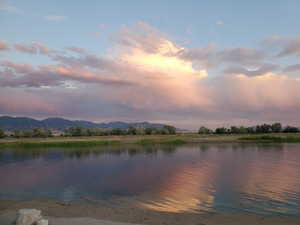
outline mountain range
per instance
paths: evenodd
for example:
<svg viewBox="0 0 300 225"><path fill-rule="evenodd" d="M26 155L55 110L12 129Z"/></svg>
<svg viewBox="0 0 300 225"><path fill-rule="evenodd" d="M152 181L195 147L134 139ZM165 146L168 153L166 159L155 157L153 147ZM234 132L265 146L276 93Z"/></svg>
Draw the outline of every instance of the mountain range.
<svg viewBox="0 0 300 225"><path fill-rule="evenodd" d="M42 120L37 120L32 118L24 117L20 117L0 116L0 129L7 130L27 130L36 128L40 128L58 130L62 131L70 127L74 127L97 128L105 128L109 129L114 128L120 128L125 129L131 127L150 127L163 128L164 124L144 122L133 122L135 123L127 122L123 122L119 121L104 123L97 123L89 121L79 120L69 120L62 118L49 118Z"/></svg>

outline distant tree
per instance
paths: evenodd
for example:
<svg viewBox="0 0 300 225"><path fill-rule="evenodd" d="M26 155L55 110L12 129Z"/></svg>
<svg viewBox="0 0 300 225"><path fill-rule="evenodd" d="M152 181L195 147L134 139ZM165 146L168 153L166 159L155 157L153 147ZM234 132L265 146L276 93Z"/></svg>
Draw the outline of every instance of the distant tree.
<svg viewBox="0 0 300 225"><path fill-rule="evenodd" d="M234 132L232 132L232 126L231 129L231 133L238 134L244 134L248 133L248 129L246 127L240 126L241 127L236 127L234 128Z"/></svg>
<svg viewBox="0 0 300 225"><path fill-rule="evenodd" d="M51 131L50 130L46 130L42 128L36 128L34 129L33 129L32 133L32 137L40 137L44 138L53 136Z"/></svg>
<svg viewBox="0 0 300 225"><path fill-rule="evenodd" d="M226 128L222 127L220 128L216 128L215 133L218 134L224 134L228 133L228 130Z"/></svg>
<svg viewBox="0 0 300 225"><path fill-rule="evenodd" d="M66 129L64 133L65 133L65 136L88 136L88 132L86 128L80 127L69 127L71 128Z"/></svg>
<svg viewBox="0 0 300 225"><path fill-rule="evenodd" d="M165 129L168 131L168 134L176 134L176 128L174 126L166 125L162 128Z"/></svg>
<svg viewBox="0 0 300 225"><path fill-rule="evenodd" d="M23 136L22 137L28 138L33 137L34 133L32 130L26 130L22 131Z"/></svg>
<svg viewBox="0 0 300 225"><path fill-rule="evenodd" d="M247 133L248 133L252 134L256 132L256 131L255 127L247 127L246 129Z"/></svg>
<svg viewBox="0 0 300 225"><path fill-rule="evenodd" d="M271 128L272 132L278 133L282 131L282 127L281 123L275 123L271 125Z"/></svg>
<svg viewBox="0 0 300 225"><path fill-rule="evenodd" d="M293 133L300 132L300 130L296 127L288 126L284 128L283 132L288 133Z"/></svg>
<svg viewBox="0 0 300 225"><path fill-rule="evenodd" d="M131 126L131 127L128 128L127 133L129 135L136 135L137 133L137 129L136 128Z"/></svg>
<svg viewBox="0 0 300 225"><path fill-rule="evenodd" d="M230 133L237 134L239 133L239 128L235 126L231 126L230 131Z"/></svg>
<svg viewBox="0 0 300 225"><path fill-rule="evenodd" d="M4 138L6 136L4 131L0 129L0 138Z"/></svg>
<svg viewBox="0 0 300 225"><path fill-rule="evenodd" d="M125 133L122 129L118 128L113 128L111 131L111 135L121 135Z"/></svg>
<svg viewBox="0 0 300 225"><path fill-rule="evenodd" d="M145 135L145 128L143 127L139 127L135 129L137 129L137 135Z"/></svg>
<svg viewBox="0 0 300 225"><path fill-rule="evenodd" d="M144 132L145 132L146 135L151 135L152 133L153 128L151 127L146 127Z"/></svg>
<svg viewBox="0 0 300 225"><path fill-rule="evenodd" d="M210 130L210 129L203 126L201 126L198 131L198 134L209 134L213 132Z"/></svg>
<svg viewBox="0 0 300 225"><path fill-rule="evenodd" d="M272 128L271 125L267 124L262 124L264 125L257 125L256 128L256 133L268 133L272 132Z"/></svg>
<svg viewBox="0 0 300 225"><path fill-rule="evenodd" d="M18 130L14 130L13 135L16 139L17 138L23 137L23 135L22 131Z"/></svg>
<svg viewBox="0 0 300 225"><path fill-rule="evenodd" d="M160 128L159 130L159 134L163 135L167 135L170 134L169 130L168 129L164 127L165 128ZM172 134L174 134L173 132ZM175 133L176 133L176 132L175 131Z"/></svg>

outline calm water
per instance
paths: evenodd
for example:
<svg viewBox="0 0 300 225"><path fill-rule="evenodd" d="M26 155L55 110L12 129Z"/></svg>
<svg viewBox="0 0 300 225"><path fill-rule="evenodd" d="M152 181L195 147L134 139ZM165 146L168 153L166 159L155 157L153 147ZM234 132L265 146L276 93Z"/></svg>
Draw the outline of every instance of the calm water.
<svg viewBox="0 0 300 225"><path fill-rule="evenodd" d="M67 201L90 201L102 204L113 204L119 207L131 205L159 211L178 212L208 212L235 213L251 213L287 216L300 216L300 144L203 144L201 145L187 145L176 147L169 146L159 147L139 147L135 146L127 147L105 147L103 152L100 148L75 150L61 149L0 151L0 199L53 199Z"/></svg>

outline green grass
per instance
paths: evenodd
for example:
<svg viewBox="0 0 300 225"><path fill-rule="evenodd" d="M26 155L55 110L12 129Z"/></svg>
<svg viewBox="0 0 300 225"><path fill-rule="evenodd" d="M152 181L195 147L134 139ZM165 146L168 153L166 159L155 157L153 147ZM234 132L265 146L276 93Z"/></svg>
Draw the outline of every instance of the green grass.
<svg viewBox="0 0 300 225"><path fill-rule="evenodd" d="M56 137L44 139L40 138L32 139L34 138L26 139L27 138L17 139L9 138L0 140L0 149L9 148L49 148L56 147L69 148L84 147L84 148L100 146L121 145L135 144L142 145L179 145L187 143L209 143L242 142L246 141L257 142L300 142L300 133L296 134L276 133L271 134L257 135L254 134L236 135L215 135L217 134L209 135L188 134L168 135L162 135L140 136L122 136L100 137L78 137L74 138L66 137Z"/></svg>
<svg viewBox="0 0 300 225"><path fill-rule="evenodd" d="M239 140L251 141L268 142L300 142L300 137L292 136L282 136L264 135L256 135L254 136L250 136L240 137Z"/></svg>
<svg viewBox="0 0 300 225"><path fill-rule="evenodd" d="M136 140L136 144L142 145L146 145L161 144L175 145L179 145L187 143L185 140L176 138L177 139L156 139L152 138L154 139L141 139L137 141Z"/></svg>
<svg viewBox="0 0 300 225"><path fill-rule="evenodd" d="M119 144L120 144L120 141L112 140L101 140L97 141L59 141L53 142L55 141L43 142L14 142L0 143L0 148L10 147L25 148L42 148L61 147L90 147L106 145Z"/></svg>

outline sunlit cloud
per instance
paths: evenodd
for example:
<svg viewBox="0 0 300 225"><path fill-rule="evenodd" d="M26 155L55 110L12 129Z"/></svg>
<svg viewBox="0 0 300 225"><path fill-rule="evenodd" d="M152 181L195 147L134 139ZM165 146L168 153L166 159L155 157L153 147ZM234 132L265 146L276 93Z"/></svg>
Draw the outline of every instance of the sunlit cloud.
<svg viewBox="0 0 300 225"><path fill-rule="evenodd" d="M170 36L144 23L140 22L132 26L125 26L111 39L112 46L106 55L93 53L81 47L75 46L67 46L62 49L53 49L41 42L21 43L8 43L0 40L0 49L9 50L12 45L17 53L22 54L42 55L49 58L49 63L45 65L35 65L28 63L19 63L7 59L0 62L0 86L10 90L39 93L41 99L55 110L44 112L57 112L61 109L61 114L67 116L98 118L98 111L106 107L117 118L140 118L144 120L172 120L176 123L182 125L185 121L212 121L215 125L218 121L240 121L252 119L258 121L277 121L297 122L296 115L300 109L299 90L299 76L287 76L287 72L297 72L299 66L295 65L287 67L274 63L270 63L271 56L262 48L239 47L220 49L217 45L213 44L197 48L190 48L180 45ZM85 111L86 106L73 111L66 109L75 103L79 106L77 98L94 110ZM52 95L51 99L41 94L46 92L48 86L47 96ZM25 111L19 106L20 114ZM280 39L273 38L275 42ZM66 88L69 94L66 96Z"/></svg>
<svg viewBox="0 0 300 225"><path fill-rule="evenodd" d="M224 21L222 20L217 20L216 23L218 25L223 25L224 23Z"/></svg>
<svg viewBox="0 0 300 225"><path fill-rule="evenodd" d="M10 48L8 42L4 40L0 40L0 51L5 51L10 50Z"/></svg>

